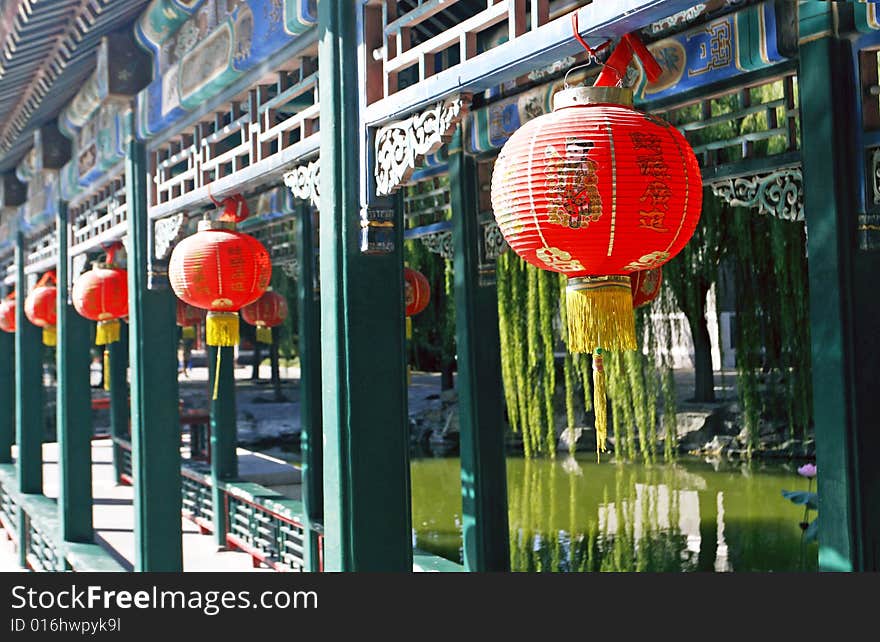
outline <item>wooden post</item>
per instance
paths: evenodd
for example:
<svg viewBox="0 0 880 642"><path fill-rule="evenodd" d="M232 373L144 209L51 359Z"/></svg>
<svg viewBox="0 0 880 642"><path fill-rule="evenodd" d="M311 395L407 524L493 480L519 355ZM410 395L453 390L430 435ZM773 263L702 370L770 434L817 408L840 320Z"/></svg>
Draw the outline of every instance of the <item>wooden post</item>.
<svg viewBox="0 0 880 642"><path fill-rule="evenodd" d="M450 144L449 169L454 258L454 290L458 368L457 387L459 404L464 565L468 571L508 571L510 560L503 408L501 378L497 291L494 285L480 285L479 248L483 241L478 208L477 167L473 159L463 152L460 128Z"/></svg>
<svg viewBox="0 0 880 642"><path fill-rule="evenodd" d="M225 497L222 482L236 478L238 473L237 458L237 433L234 364L234 348L208 346L209 388L211 393L215 388L216 359L220 357L219 385L217 387L217 398L211 400L211 434L210 438L212 494L214 521L214 537L218 548L225 548L226 544L227 521Z"/></svg>
<svg viewBox="0 0 880 642"><path fill-rule="evenodd" d="M15 442L16 421L15 410L16 405L15 388L15 337L13 333L0 332L0 463L12 463L11 447Z"/></svg>
<svg viewBox="0 0 880 642"><path fill-rule="evenodd" d="M128 210L128 275L130 332L132 453L135 519L135 571L182 571L180 444L176 343L175 297L170 290L148 290L148 231L147 188L148 172L144 144L133 139L128 145L126 160L126 198Z"/></svg>
<svg viewBox="0 0 880 642"><path fill-rule="evenodd" d="M801 45L799 74L805 212L807 228L814 416L817 451L819 507L819 570L880 571L880 513L876 510L880 497L880 471L873 459L880 450L880 406L876 399L876 383L880 378L880 344L877 340L876 319L880 317L880 301L876 293L875 276L880 270L880 252L856 250L858 191L856 164L864 161L856 143L855 129L859 122L855 102L860 99L853 66L852 45L849 40L825 37Z"/></svg>
<svg viewBox="0 0 880 642"><path fill-rule="evenodd" d="M412 571L412 554L404 343L403 269L400 210L395 214L396 236L393 249L377 254L361 253L361 151L364 144L358 109L360 103L357 13L365 11L362 4L353 2L320 2L319 9L320 100L322 113L333 115L321 130L320 249L324 463L325 570L334 571Z"/></svg>
<svg viewBox="0 0 880 642"><path fill-rule="evenodd" d="M110 408L111 436L115 439L131 440L129 425L129 384L127 375L129 358L129 334L127 324L122 323L120 341L109 345L110 357ZM113 462L115 479L119 481L122 470L122 456L121 447L114 445L113 450Z"/></svg>
<svg viewBox="0 0 880 642"><path fill-rule="evenodd" d="M26 246L24 237L20 231L16 235L15 259L16 265L16 357L15 363L16 377L16 441L18 445L18 457L17 466L19 491L23 493L40 494L43 490L42 445L45 428L43 410L43 349L41 337L41 330L28 321L24 312L24 303L27 292L27 280L24 269Z"/></svg>
<svg viewBox="0 0 880 642"><path fill-rule="evenodd" d="M320 523L323 518L323 458L321 400L321 347L319 295L315 287L315 262L313 212L309 205L301 205L296 213L296 240L299 272L297 282L297 300L299 331L300 377L299 397L301 429L301 459L302 498L308 531L305 550L305 561L306 569L314 572L320 569L320 554L318 533L311 527L314 522Z"/></svg>
<svg viewBox="0 0 880 642"><path fill-rule="evenodd" d="M67 203L60 202L56 235L58 247L57 276L57 376L56 403L59 479L58 504L62 538L66 541L91 542L93 538L92 505L92 460L91 453L92 425L91 392L89 375L91 330L90 321L78 314L69 301L68 278L68 230Z"/></svg>

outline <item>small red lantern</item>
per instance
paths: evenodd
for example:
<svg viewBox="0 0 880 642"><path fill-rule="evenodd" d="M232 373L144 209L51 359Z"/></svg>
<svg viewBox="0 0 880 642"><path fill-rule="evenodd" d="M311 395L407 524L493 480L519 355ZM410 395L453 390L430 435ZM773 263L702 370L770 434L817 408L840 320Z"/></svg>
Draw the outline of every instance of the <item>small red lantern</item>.
<svg viewBox="0 0 880 642"><path fill-rule="evenodd" d="M34 326L42 328L42 334L43 344L47 346L55 346L57 342L57 333L56 329L57 317L57 292L55 271L51 270L43 275L25 299L24 310L27 317Z"/></svg>
<svg viewBox="0 0 880 642"><path fill-rule="evenodd" d="M257 340L263 343L272 344L272 328L281 325L288 316L288 305L285 298L270 288L256 301L247 305L241 309L241 316L246 323L257 327Z"/></svg>
<svg viewBox="0 0 880 642"><path fill-rule="evenodd" d="M633 306L634 309L648 304L654 301L660 293L662 282L662 268L657 268L650 270L645 270L636 272L631 275L631 286Z"/></svg>
<svg viewBox="0 0 880 642"><path fill-rule="evenodd" d="M82 274L74 282L71 294L74 307L79 314L86 318L97 322L96 345L105 345L119 341L120 335L120 319L128 317L127 271L118 267L115 261L115 254L122 244L116 244L107 250L106 261L94 263L93 269Z"/></svg>
<svg viewBox="0 0 880 642"><path fill-rule="evenodd" d="M182 335L184 339L195 339L196 331L196 326L204 322L206 314L205 310L189 305L178 298L176 312L176 324L182 328Z"/></svg>
<svg viewBox="0 0 880 642"><path fill-rule="evenodd" d="M407 267L404 268L405 290L405 315L408 317L415 315L423 311L429 303L431 294L428 280L422 273Z"/></svg>
<svg viewBox="0 0 880 642"><path fill-rule="evenodd" d="M594 353L597 447L603 451L607 428L603 350L636 350L630 273L657 268L675 256L690 239L699 219L702 201L702 182L698 162L687 140L670 124L634 109L631 90L609 85L623 81L623 73L635 53L641 57L651 81L659 76L660 68L635 35L627 34L612 55L596 87L565 88L554 96L554 111L533 119L517 130L502 148L494 168L491 192L494 213L505 240L521 258L542 269L563 273L569 278L566 297L567 341L570 351Z"/></svg>
<svg viewBox="0 0 880 642"><path fill-rule="evenodd" d="M208 311L206 339L210 346L233 346L239 342L239 323L238 310L257 299L265 292L271 277L271 264L268 252L262 244L252 236L235 231L235 222L223 220L214 221L204 220L199 223L197 233L186 238L173 249L169 265L169 276L172 287L178 298L191 305Z"/></svg>
<svg viewBox="0 0 880 642"><path fill-rule="evenodd" d="M0 302L0 330L9 333L15 333L16 329L16 316L15 293L14 291Z"/></svg>

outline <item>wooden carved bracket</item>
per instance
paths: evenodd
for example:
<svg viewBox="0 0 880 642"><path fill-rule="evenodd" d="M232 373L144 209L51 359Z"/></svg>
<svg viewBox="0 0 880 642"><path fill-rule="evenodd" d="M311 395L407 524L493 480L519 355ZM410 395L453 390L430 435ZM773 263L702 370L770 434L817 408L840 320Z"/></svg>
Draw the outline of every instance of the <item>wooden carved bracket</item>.
<svg viewBox="0 0 880 642"><path fill-rule="evenodd" d="M392 194L405 183L427 155L434 153L445 143L449 142L458 124L467 112L470 99L470 95L459 95L437 104L433 107L403 120L394 122L379 128L376 133L375 148L376 156L375 176L377 185L376 192L378 196L387 196Z"/></svg>

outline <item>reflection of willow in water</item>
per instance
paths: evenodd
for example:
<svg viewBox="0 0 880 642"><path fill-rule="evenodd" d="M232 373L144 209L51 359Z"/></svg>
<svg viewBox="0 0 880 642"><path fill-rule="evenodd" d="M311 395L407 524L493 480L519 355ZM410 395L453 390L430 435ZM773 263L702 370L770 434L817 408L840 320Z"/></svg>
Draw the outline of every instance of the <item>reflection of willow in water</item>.
<svg viewBox="0 0 880 642"><path fill-rule="evenodd" d="M577 484L582 473L575 460L569 460L560 474L558 465L547 466L526 459L521 487L511 489L512 570L539 572L648 571L698 571L701 538L699 500L697 490L681 490L683 471L668 466L639 470L621 466L615 467L613 485L605 483L603 501L598 505L596 513L585 520L578 515ZM553 528L560 523L555 509L558 505L555 496L559 474L568 475L568 530ZM544 501L549 496L551 508L545 511Z"/></svg>
<svg viewBox="0 0 880 642"><path fill-rule="evenodd" d="M722 571L779 571L816 570L817 545L802 544L799 524L804 510L781 497L780 489L805 490L807 486L791 466L761 463L746 465L681 458L674 464L596 463L593 456L587 455L561 460L507 458L507 479L512 569L531 571L671 570ZM417 547L462 563L462 507L460 467L457 459L415 460L412 465L413 534Z"/></svg>

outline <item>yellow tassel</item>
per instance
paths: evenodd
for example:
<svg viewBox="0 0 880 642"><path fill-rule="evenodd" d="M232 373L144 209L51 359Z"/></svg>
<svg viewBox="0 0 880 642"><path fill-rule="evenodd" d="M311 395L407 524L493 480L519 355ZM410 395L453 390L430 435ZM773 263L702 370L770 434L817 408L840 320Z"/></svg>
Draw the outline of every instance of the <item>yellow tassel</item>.
<svg viewBox="0 0 880 642"><path fill-rule="evenodd" d="M103 354L103 371L104 387L103 385L105 391L110 391L111 388L110 383L110 350L105 348Z"/></svg>
<svg viewBox="0 0 880 642"><path fill-rule="evenodd" d="M272 344L272 332L271 328L263 326L258 326L256 329L256 337L258 342L266 344Z"/></svg>
<svg viewBox="0 0 880 642"><path fill-rule="evenodd" d="M604 369L604 358L602 348L597 347L593 359L594 381L594 404L595 422L597 449L597 461L600 460L599 454L606 451L607 431L606 377Z"/></svg>
<svg viewBox="0 0 880 642"><path fill-rule="evenodd" d="M209 312L207 316L206 333L206 343L211 346L230 347L239 343L239 317L237 313L227 312Z"/></svg>
<svg viewBox="0 0 880 642"><path fill-rule="evenodd" d="M583 277L570 279L566 291L566 312L568 328L568 349L574 353L593 353L599 345L609 350L637 350L630 280L628 276L615 275L600 277Z"/></svg>
<svg viewBox="0 0 880 642"><path fill-rule="evenodd" d="M411 340L412 336L412 322L411 317L406 317L406 338L407 340Z"/></svg>
<svg viewBox="0 0 880 642"><path fill-rule="evenodd" d="M53 347L57 345L57 333L56 326L45 326L42 331L42 339L43 345Z"/></svg>
<svg viewBox="0 0 880 642"><path fill-rule="evenodd" d="M119 341L120 337L120 321L116 319L105 321L99 321L97 325L96 338L95 345L102 346Z"/></svg>
<svg viewBox="0 0 880 642"><path fill-rule="evenodd" d="M195 340L196 336L196 330L194 326L187 326L182 328L182 338L185 340Z"/></svg>
<svg viewBox="0 0 880 642"><path fill-rule="evenodd" d="M216 401L218 398L219 382L221 366L222 347L217 347L214 378L213 394L212 399ZM210 317L209 319L209 328L210 326Z"/></svg>

